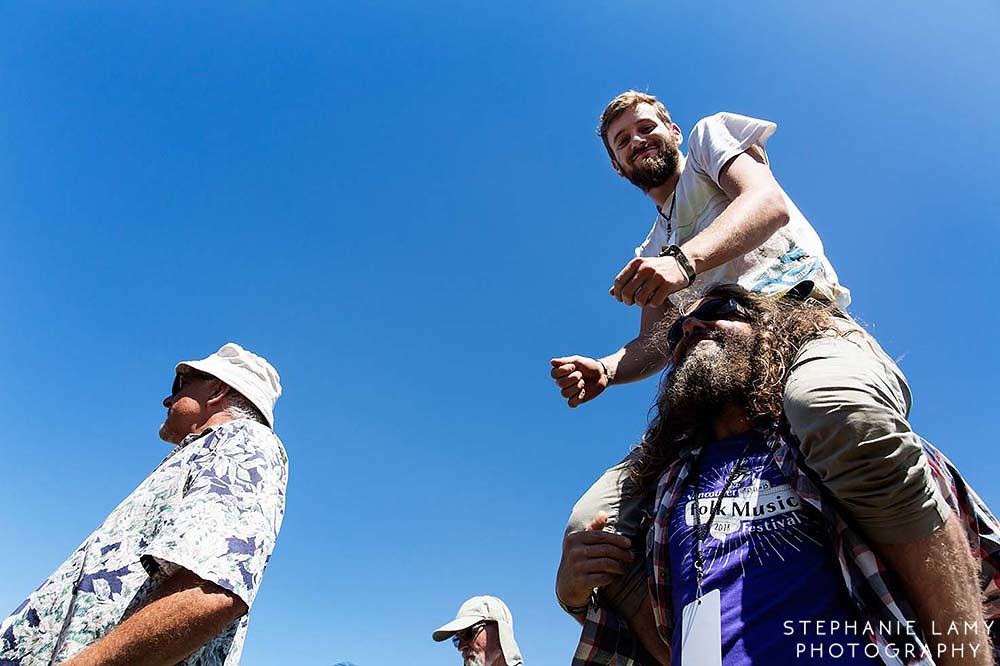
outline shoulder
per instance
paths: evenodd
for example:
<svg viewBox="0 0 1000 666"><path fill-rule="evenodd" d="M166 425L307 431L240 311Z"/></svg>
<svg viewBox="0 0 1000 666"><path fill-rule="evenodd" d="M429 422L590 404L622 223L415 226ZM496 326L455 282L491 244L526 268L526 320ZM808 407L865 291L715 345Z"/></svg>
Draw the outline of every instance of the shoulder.
<svg viewBox="0 0 1000 666"><path fill-rule="evenodd" d="M205 446L214 451L215 455L243 457L249 461L258 460L264 465L287 467L287 455L283 445L278 437L269 427L249 419L237 419L214 427L206 439Z"/></svg>
<svg viewBox="0 0 1000 666"><path fill-rule="evenodd" d="M700 136L720 126L725 126L727 118L731 115L727 112L719 112L717 113L703 117L694 124L689 134L689 137Z"/></svg>
<svg viewBox="0 0 1000 666"><path fill-rule="evenodd" d="M729 112L720 112L702 119L691 129L688 145L688 155L691 159L695 168L707 174L715 183L719 185L719 175L722 168L734 157L756 145L763 151L768 140L776 130L776 123Z"/></svg>
<svg viewBox="0 0 1000 666"><path fill-rule="evenodd" d="M693 127L689 135L689 141L693 143L720 135L728 137L767 132L769 136L777 127L774 122L740 114L723 111L700 119Z"/></svg>

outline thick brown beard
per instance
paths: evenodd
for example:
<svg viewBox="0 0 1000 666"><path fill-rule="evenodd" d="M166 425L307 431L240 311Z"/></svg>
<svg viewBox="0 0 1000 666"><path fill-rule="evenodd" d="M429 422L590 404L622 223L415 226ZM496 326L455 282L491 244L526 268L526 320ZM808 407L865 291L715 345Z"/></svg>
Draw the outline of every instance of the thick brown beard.
<svg viewBox="0 0 1000 666"><path fill-rule="evenodd" d="M753 375L754 337L737 335L731 332L713 330L704 339L713 341L717 348L695 345L689 349L681 360L668 374L664 382L664 398L669 410L672 426L676 427L685 424L685 429L702 431L711 427L716 418L727 408L733 406L745 406Z"/></svg>
<svg viewBox="0 0 1000 666"><path fill-rule="evenodd" d="M627 179L634 185L646 192L667 182L677 171L679 164L679 152L675 146L665 145L660 145L656 153L631 165L626 172Z"/></svg>
<svg viewBox="0 0 1000 666"><path fill-rule="evenodd" d="M744 408L752 427L761 431L771 431L780 426L783 414L783 394L787 375L796 355L805 343L822 335L843 335L835 307L816 300L776 299L748 292L734 285L717 285L706 290L705 297L737 298L750 309L753 334L749 341L751 373L744 390L730 397L734 405ZM714 439L713 421L719 412L718 395L721 391L703 391L704 401L698 401L686 387L671 388L686 361L686 350L683 346L677 353L681 360L665 375L646 430L629 463L629 491L642 496L653 491L662 472L677 459L678 452L683 449L707 444ZM661 326L654 337L653 348L669 355L667 342L669 326ZM686 385L699 385L692 365ZM734 365L731 374L739 376L745 371L736 369L745 362L731 361Z"/></svg>

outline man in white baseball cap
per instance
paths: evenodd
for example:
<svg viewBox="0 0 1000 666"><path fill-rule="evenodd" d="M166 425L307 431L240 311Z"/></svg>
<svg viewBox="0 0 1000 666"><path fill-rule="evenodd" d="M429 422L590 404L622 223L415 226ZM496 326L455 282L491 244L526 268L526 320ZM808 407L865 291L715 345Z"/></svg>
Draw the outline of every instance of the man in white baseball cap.
<svg viewBox="0 0 1000 666"><path fill-rule="evenodd" d="M0 664L60 663L69 666L104 663L222 666L238 663L248 624L248 615L276 540L284 513L288 457L273 430L275 403L281 391L278 374L266 360L231 342L204 359L176 364L172 393L162 402L168 411L159 436L176 446L157 468L108 517L67 560L0 625Z"/></svg>
<svg viewBox="0 0 1000 666"><path fill-rule="evenodd" d="M454 619L433 632L432 636L435 641L443 641L451 638L455 646L463 656L463 666L522 666L523 661L513 634L513 623L512 616L506 604L498 598L491 596L475 596L463 603Z"/></svg>

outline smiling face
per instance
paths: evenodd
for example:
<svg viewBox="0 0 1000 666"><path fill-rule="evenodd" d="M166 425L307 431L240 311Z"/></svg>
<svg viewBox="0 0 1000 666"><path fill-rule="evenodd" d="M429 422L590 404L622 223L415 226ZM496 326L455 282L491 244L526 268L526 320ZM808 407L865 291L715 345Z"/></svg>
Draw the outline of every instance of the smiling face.
<svg viewBox="0 0 1000 666"><path fill-rule="evenodd" d="M727 312L727 299L706 299L698 302L689 315L679 318L679 336L672 350L672 366L664 382L660 408L667 408L673 421L716 427L723 416L744 405L753 381L758 340L754 329L741 312L735 310ZM699 311L705 318L698 318Z"/></svg>
<svg viewBox="0 0 1000 666"><path fill-rule="evenodd" d="M731 299L700 299L688 310L689 314L681 317L671 327L672 331L678 331L679 337L673 345L671 352L672 361L675 367L683 364L689 352L697 350L702 343L717 347L719 341L727 338L742 338L749 339L753 334L753 329L748 320L747 312L739 310L740 306Z"/></svg>
<svg viewBox="0 0 1000 666"><path fill-rule="evenodd" d="M641 102L624 110L609 123L604 139L612 158L612 163L617 172L642 190L647 191L664 184L679 171L680 159L680 147L682 136L679 127L663 118L661 113L650 103Z"/></svg>

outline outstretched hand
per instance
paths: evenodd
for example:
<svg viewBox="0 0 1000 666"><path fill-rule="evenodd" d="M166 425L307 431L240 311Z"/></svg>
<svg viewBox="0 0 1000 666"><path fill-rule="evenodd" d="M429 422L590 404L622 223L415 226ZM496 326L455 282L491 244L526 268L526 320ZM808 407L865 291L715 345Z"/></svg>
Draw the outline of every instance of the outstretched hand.
<svg viewBox="0 0 1000 666"><path fill-rule="evenodd" d="M597 397L608 386L609 380L600 362L592 358L577 356L571 356L551 359L551 376L555 381L570 408L574 408Z"/></svg>
<svg viewBox="0 0 1000 666"><path fill-rule="evenodd" d="M631 562L634 556L629 549L631 542L627 537L603 530L609 517L602 510L594 518L586 530L570 533L564 538L562 556L557 575L556 592L558 599L567 606L576 607L586 606L594 589L607 585L625 573L627 564Z"/></svg>

